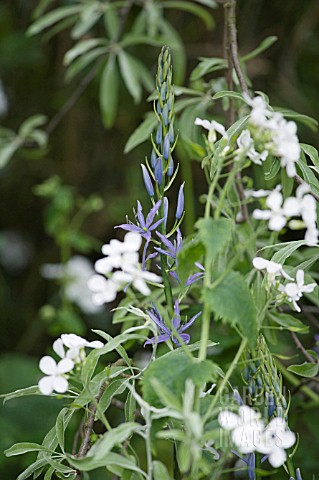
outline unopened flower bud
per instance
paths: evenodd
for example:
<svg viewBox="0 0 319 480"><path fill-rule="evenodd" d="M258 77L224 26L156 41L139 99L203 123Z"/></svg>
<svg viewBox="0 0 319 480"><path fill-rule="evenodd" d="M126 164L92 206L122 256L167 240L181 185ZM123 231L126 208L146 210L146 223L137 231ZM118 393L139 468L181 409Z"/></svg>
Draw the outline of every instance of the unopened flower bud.
<svg viewBox="0 0 319 480"><path fill-rule="evenodd" d="M178 199L175 217L177 218L175 219L180 219L184 211L184 186L185 182L183 182L183 183L180 187L178 195Z"/></svg>
<svg viewBox="0 0 319 480"><path fill-rule="evenodd" d="M168 177L171 177L174 171L174 163L172 157L170 159L168 168L167 173Z"/></svg>
<svg viewBox="0 0 319 480"><path fill-rule="evenodd" d="M156 144L159 145L162 143L162 126L161 121L158 126L157 132L156 135Z"/></svg>
<svg viewBox="0 0 319 480"><path fill-rule="evenodd" d="M163 156L165 160L168 160L170 153L170 141L169 134L166 134L164 141L163 150Z"/></svg>
<svg viewBox="0 0 319 480"><path fill-rule="evenodd" d="M157 159L156 153L155 153L154 149L152 149L151 158L151 165L153 169L155 168L155 164Z"/></svg>
<svg viewBox="0 0 319 480"><path fill-rule="evenodd" d="M163 223L164 223L164 227L166 231L166 228L167 220L168 216L169 202L167 197L164 197L164 201L163 199L164 205L164 219L165 219Z"/></svg>
<svg viewBox="0 0 319 480"><path fill-rule="evenodd" d="M168 113L168 105L166 104L164 104L163 111L162 110L162 115L165 127L166 126L167 126L169 122Z"/></svg>
<svg viewBox="0 0 319 480"><path fill-rule="evenodd" d="M161 183L162 185L163 175L163 169L162 164L162 160L159 156L159 159L158 157L155 163L154 172L154 173L156 181L160 187Z"/></svg>
<svg viewBox="0 0 319 480"><path fill-rule="evenodd" d="M141 164L143 176L144 183L148 194L151 197L155 196L154 195L154 189L152 183L151 178L145 165Z"/></svg>

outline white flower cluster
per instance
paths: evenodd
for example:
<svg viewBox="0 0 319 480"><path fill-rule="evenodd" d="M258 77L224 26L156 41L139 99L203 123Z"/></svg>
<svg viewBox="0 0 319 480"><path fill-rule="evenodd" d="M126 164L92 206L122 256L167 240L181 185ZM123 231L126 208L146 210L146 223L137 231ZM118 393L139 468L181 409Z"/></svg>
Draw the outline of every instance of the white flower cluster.
<svg viewBox="0 0 319 480"><path fill-rule="evenodd" d="M65 295L70 301L79 306L79 307L84 313L91 314L97 314L102 308L94 303L93 304L91 292L88 287L87 283L94 273L93 267L90 261L86 257L79 255L74 255L65 265L57 264L44 264L41 268L41 273L45 278L52 279L63 279L63 286Z"/></svg>
<svg viewBox="0 0 319 480"><path fill-rule="evenodd" d="M281 113L270 110L267 105L263 97L259 96L252 99L246 98L247 103L251 107L250 124L254 126L258 129L258 135L261 141L264 137L267 140L264 146L265 150L270 154L280 158L281 167L286 168L288 177L294 177L296 173L295 163L299 160L300 154L300 147L297 135L297 127L295 122L286 120Z"/></svg>
<svg viewBox="0 0 319 480"><path fill-rule="evenodd" d="M300 313L301 309L297 303L302 297L304 293L311 293L317 285L316 283L304 284L304 271L300 269L297 272L295 281L283 270L283 266L275 262L264 259L260 257L255 257L253 260L253 266L258 270L266 270L269 284L275 286L281 294L281 298L277 300L287 300L292 303L296 311ZM285 285L279 282L276 277L279 277L282 276L287 280L291 280L292 281L285 284Z"/></svg>
<svg viewBox="0 0 319 480"><path fill-rule="evenodd" d="M313 246L318 244L318 231L316 221L317 217L316 208L316 202L314 198L310 193L310 186L303 182L296 190L296 197L289 197L283 201L283 196L280 191L281 187L277 186L272 192L262 191L260 196L267 196L266 205L269 209L264 210L256 209L253 212L253 217L259 220L269 220L268 226L270 230L279 231L285 226L291 217L301 217L302 221L302 226L306 228L305 239L308 246ZM287 225L291 228L294 228L297 222L293 220ZM254 192L256 198L258 192Z"/></svg>
<svg viewBox="0 0 319 480"><path fill-rule="evenodd" d="M49 356L42 357L39 364L40 369L46 376L40 379L38 386L41 393L45 395L50 395L54 390L58 393L65 393L68 389L69 386L66 374L73 370L74 366L82 362L85 358L85 347L92 348L99 348L103 347L103 343L99 341L94 341L90 342L83 338L75 334L62 334L60 338L53 343L53 349L57 355L62 359L57 363L53 357Z"/></svg>
<svg viewBox="0 0 319 480"><path fill-rule="evenodd" d="M195 120L195 125L201 126L209 132L208 135L208 139L209 143L215 143L217 138L217 134L215 133L219 133L224 139L228 140L228 135L224 126L216 121L212 120L213 121L210 121L206 119L201 119L197 117Z"/></svg>
<svg viewBox="0 0 319 480"><path fill-rule="evenodd" d="M295 434L289 430L285 421L279 417L272 419L266 427L258 412L247 406L240 406L238 415L227 410L220 412L218 419L219 423L223 429L231 431L231 439L241 453L246 454L257 452L267 455L269 463L275 468L280 467L286 460L287 456L285 450L293 446L296 440Z"/></svg>
<svg viewBox="0 0 319 480"><path fill-rule="evenodd" d="M261 165L265 161L268 155L268 151L264 150L260 153L255 150L254 141L249 130L245 129L241 133L239 137L237 138L237 142L238 148L236 152L236 159L239 160L240 156L244 155L250 159L254 164Z"/></svg>
<svg viewBox="0 0 319 480"><path fill-rule="evenodd" d="M157 283L162 281L162 278L154 273L142 270L139 260L138 252L142 242L142 238L140 234L136 232L128 232L125 236L123 242L113 239L107 244L103 245L102 252L106 258L99 259L95 264L95 270L98 274L91 277L88 282L89 289L93 292L93 301L96 305L100 305L111 302L116 298L118 291L131 284L141 293L146 296L151 292L146 282L152 282Z"/></svg>

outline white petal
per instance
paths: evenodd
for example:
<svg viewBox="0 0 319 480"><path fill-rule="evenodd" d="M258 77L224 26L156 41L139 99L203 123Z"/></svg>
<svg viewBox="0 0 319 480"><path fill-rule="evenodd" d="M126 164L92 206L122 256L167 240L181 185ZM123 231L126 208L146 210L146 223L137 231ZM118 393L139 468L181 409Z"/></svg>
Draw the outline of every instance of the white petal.
<svg viewBox="0 0 319 480"><path fill-rule="evenodd" d="M231 436L234 443L242 453L251 453L256 450L260 442L260 433L261 433L260 429L249 426L237 427L233 432Z"/></svg>
<svg viewBox="0 0 319 480"><path fill-rule="evenodd" d="M283 197L281 193L277 190L273 190L266 200L266 204L271 210L278 211L281 207L283 201Z"/></svg>
<svg viewBox="0 0 319 480"><path fill-rule="evenodd" d="M91 291L96 292L102 291L105 287L107 283L107 280L103 277L100 275L93 275L88 281L88 286Z"/></svg>
<svg viewBox="0 0 319 480"><path fill-rule="evenodd" d="M148 296L151 292L151 291L145 282L143 278L136 278L133 282L133 286L141 293L145 296Z"/></svg>
<svg viewBox="0 0 319 480"><path fill-rule="evenodd" d="M101 348L105 345L100 341L91 341L93 342L88 342L87 346L91 348Z"/></svg>
<svg viewBox="0 0 319 480"><path fill-rule="evenodd" d="M277 448L271 452L268 458L269 463L275 468L277 468L281 466L285 463L286 459L286 454L285 450L280 448Z"/></svg>
<svg viewBox="0 0 319 480"><path fill-rule="evenodd" d="M65 356L65 351L63 346L63 342L61 338L58 338L53 344L53 349L57 355L61 358L64 358Z"/></svg>
<svg viewBox="0 0 319 480"><path fill-rule="evenodd" d="M223 411L221 412L220 412L218 417L218 421L221 427L227 430L232 430L238 426L239 419L238 415L234 414L233 412L227 411Z"/></svg>
<svg viewBox="0 0 319 480"><path fill-rule="evenodd" d="M124 270L129 270L132 266L136 267L138 264L139 260L139 256L137 252L125 252L122 257L121 268Z"/></svg>
<svg viewBox="0 0 319 480"><path fill-rule="evenodd" d="M140 234L136 232L129 232L124 236L125 250L127 252L137 252L140 248L142 242L142 238Z"/></svg>
<svg viewBox="0 0 319 480"><path fill-rule="evenodd" d="M41 393L45 395L50 395L53 391L53 385L54 377L50 376L48 376L40 379L39 383L38 381L38 386Z"/></svg>
<svg viewBox="0 0 319 480"><path fill-rule="evenodd" d="M210 130L212 129L211 122L210 122L207 120L203 120L197 117L195 120L195 125L199 125L208 130Z"/></svg>
<svg viewBox="0 0 319 480"><path fill-rule="evenodd" d="M296 277L296 282L299 288L303 288L302 287L304 284L304 271L301 269L300 268L297 272Z"/></svg>
<svg viewBox="0 0 319 480"><path fill-rule="evenodd" d="M282 265L272 261L269 261L268 267L267 268L267 272L271 274L281 273L282 267Z"/></svg>
<svg viewBox="0 0 319 480"><path fill-rule="evenodd" d="M255 209L253 212L253 218L260 220L268 220L270 219L272 214L270 210L265 210Z"/></svg>
<svg viewBox="0 0 319 480"><path fill-rule="evenodd" d="M41 371L47 375L54 375L56 371L57 366L56 362L52 357L48 356L43 356L45 357L42 357L39 363L39 367Z"/></svg>
<svg viewBox="0 0 319 480"><path fill-rule="evenodd" d="M113 262L110 260L114 257L105 257L107 258L103 258L96 261L94 265L95 271L98 273L105 274L111 272L113 268Z"/></svg>
<svg viewBox="0 0 319 480"><path fill-rule="evenodd" d="M74 368L74 362L69 358L64 358L58 363L57 368L57 372L58 374L62 374L66 373L70 371Z"/></svg>
<svg viewBox="0 0 319 480"><path fill-rule="evenodd" d="M304 285L302 291L306 293L311 293L316 288L317 284L315 283L310 283L312 284Z"/></svg>
<svg viewBox="0 0 319 480"><path fill-rule="evenodd" d="M280 231L286 224L286 219L284 215L280 214L273 214L270 219L269 222L269 229L275 231Z"/></svg>
<svg viewBox="0 0 319 480"><path fill-rule="evenodd" d="M299 216L300 214L301 209L301 205L300 201L296 198L292 197L288 197L285 201L283 206L284 214L289 217L295 216Z"/></svg>
<svg viewBox="0 0 319 480"><path fill-rule="evenodd" d="M61 337L62 340L64 345L69 348L71 348L75 346L77 347L80 346L84 346L86 342L86 340L80 336L75 334L62 334Z"/></svg>
<svg viewBox="0 0 319 480"><path fill-rule="evenodd" d="M130 273L125 272L121 271L117 271L113 274L112 279L112 280L115 284L119 285L132 282L134 278L134 276Z"/></svg>
<svg viewBox="0 0 319 480"><path fill-rule="evenodd" d="M245 424L251 425L256 424L255 421L260 419L260 414L255 411L254 409L249 407L245 405L242 406L240 406L239 410L240 424L242 424L247 425Z"/></svg>
<svg viewBox="0 0 319 480"><path fill-rule="evenodd" d="M252 262L255 269L259 270L264 269L266 269L269 263L269 261L261 257L255 257Z"/></svg>
<svg viewBox="0 0 319 480"><path fill-rule="evenodd" d="M54 377L53 383L53 387L55 391L59 393L63 393L67 391L68 389L68 382L65 377L57 376L59 377Z"/></svg>

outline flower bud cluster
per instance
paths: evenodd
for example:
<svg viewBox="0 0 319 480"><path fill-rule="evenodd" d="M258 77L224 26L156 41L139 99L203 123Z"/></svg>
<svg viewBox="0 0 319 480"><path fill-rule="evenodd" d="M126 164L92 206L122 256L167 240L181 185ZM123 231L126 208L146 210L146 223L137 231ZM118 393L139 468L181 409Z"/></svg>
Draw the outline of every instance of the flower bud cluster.
<svg viewBox="0 0 319 480"><path fill-rule="evenodd" d="M246 364L244 377L248 385L250 401L254 404L259 396L265 405L265 416L269 418L276 417L287 418L288 406L282 390L282 378L278 371L275 363L265 341L264 337L260 335L257 340L257 347L255 351L247 353L246 360Z"/></svg>

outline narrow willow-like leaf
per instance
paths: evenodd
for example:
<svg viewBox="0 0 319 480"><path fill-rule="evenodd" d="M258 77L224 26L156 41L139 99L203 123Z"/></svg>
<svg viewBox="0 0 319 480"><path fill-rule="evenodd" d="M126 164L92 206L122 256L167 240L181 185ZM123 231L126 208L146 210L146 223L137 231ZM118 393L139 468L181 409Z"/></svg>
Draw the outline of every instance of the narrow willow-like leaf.
<svg viewBox="0 0 319 480"><path fill-rule="evenodd" d="M118 101L119 77L116 62L116 58L114 54L111 54L108 59L105 65L101 76L100 85L100 106L102 114L103 123L106 128L111 128L113 125L116 117Z"/></svg>

